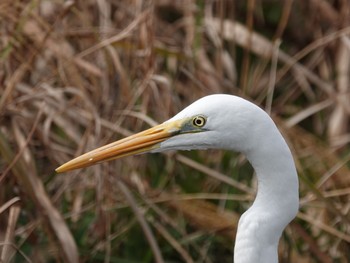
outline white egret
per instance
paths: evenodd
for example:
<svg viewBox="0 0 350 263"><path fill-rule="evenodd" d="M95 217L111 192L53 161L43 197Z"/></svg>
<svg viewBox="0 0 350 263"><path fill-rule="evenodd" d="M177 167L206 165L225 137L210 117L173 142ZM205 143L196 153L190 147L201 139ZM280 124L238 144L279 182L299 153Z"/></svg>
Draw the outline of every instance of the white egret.
<svg viewBox="0 0 350 263"><path fill-rule="evenodd" d="M281 234L289 222L296 216L299 204L298 191L298 178L291 152L281 134L268 114L257 106L239 97L228 95L218 94L204 97L195 102L164 123L139 133L91 151L64 164L55 170L59 172L63 172L92 165L103 161L146 152L160 152L168 150L213 149L223 149L243 152L255 170L258 181L257 195L252 205L241 217L238 225L234 253L234 263L278 263L278 245Z"/></svg>

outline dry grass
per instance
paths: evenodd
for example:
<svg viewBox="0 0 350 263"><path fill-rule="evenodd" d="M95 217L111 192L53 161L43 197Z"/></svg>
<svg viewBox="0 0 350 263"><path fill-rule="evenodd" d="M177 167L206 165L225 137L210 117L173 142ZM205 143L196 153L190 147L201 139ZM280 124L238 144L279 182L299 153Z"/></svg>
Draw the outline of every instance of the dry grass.
<svg viewBox="0 0 350 263"><path fill-rule="evenodd" d="M255 183L251 167L241 155L219 151L159 154L133 157L62 175L53 174L55 167L81 153L165 120L193 101L207 94L220 93L237 94L257 103L271 113L293 150L300 177L301 210L298 216L286 230L280 244L280 262L350 262L350 172L349 168L350 62L350 4L347 0L331 1L322 0L302 1L196 1L142 0L122 1L5 0L0 2L0 171L0 262L231 262L234 235L238 218L253 200Z"/></svg>

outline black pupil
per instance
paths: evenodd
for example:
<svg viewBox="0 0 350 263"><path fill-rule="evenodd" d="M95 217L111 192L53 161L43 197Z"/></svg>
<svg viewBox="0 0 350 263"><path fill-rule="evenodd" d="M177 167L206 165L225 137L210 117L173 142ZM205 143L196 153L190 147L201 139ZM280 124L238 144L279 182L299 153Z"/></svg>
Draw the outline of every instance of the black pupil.
<svg viewBox="0 0 350 263"><path fill-rule="evenodd" d="M195 120L195 124L198 126L202 126L203 124L203 120L200 118L196 118Z"/></svg>

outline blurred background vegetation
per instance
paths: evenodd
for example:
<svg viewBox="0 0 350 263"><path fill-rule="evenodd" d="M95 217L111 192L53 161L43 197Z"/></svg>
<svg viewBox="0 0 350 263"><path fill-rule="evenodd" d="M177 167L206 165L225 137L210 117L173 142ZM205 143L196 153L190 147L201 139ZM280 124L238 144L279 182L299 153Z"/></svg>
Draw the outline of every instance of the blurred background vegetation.
<svg viewBox="0 0 350 263"><path fill-rule="evenodd" d="M94 166L90 168L57 175L53 170L59 165L84 152L164 121L195 100L205 95L216 93L236 94L254 102L269 112L283 133L294 154L300 179L300 213L283 234L279 248L280 262L350 262L350 199L349 142L350 88L349 84L350 50L350 4L348 0L249 0L245 1L213 0L86 0L69 1L57 0L1 0L0 7L0 262L220 262L232 262L232 247L238 218L251 204L256 186L253 170L241 154L219 151L197 151L137 156Z"/></svg>

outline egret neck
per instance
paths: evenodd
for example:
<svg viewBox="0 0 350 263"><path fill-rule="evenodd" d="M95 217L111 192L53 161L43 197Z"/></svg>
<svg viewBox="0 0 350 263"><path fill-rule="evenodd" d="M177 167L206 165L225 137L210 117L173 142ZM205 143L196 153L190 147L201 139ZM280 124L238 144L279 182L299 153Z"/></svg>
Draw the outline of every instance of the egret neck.
<svg viewBox="0 0 350 263"><path fill-rule="evenodd" d="M249 149L245 154L255 171L258 183L257 192L255 200L251 207L241 216L237 230L236 241L234 251L234 263L278 263L278 245L280 237L284 229L287 225L296 215L299 207L298 184L298 179L292 155L285 141L275 125L272 121L267 120L261 124L265 127L259 126L255 128L257 135L251 138L254 146Z"/></svg>

